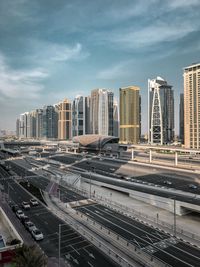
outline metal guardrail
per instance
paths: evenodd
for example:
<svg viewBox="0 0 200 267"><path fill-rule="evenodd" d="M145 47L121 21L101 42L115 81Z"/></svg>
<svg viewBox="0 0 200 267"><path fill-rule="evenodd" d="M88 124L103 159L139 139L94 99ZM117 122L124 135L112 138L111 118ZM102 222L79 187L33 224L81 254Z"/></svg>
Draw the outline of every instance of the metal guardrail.
<svg viewBox="0 0 200 267"><path fill-rule="evenodd" d="M130 213L132 216L137 217L138 217L145 220L155 224L157 227L160 226L165 228L168 230L174 231L174 225L171 224L164 221L148 215L144 213L140 212L137 211L124 205L118 203L109 199L105 198L104 198L101 196L95 195L95 198L99 200L101 200L100 201L102 205L105 205L105 202L111 205L109 206L112 207L116 207L122 211L122 210L126 213ZM196 233L192 233L183 229L184 228L178 227L176 225L176 234L178 234L178 233L186 237L193 239L197 241L200 241L200 235L199 235Z"/></svg>
<svg viewBox="0 0 200 267"><path fill-rule="evenodd" d="M50 208L55 215L56 215L63 220L66 224L71 226L72 228L83 236L91 243L97 247L105 254L111 258L122 267L135 267L135 264L133 264L118 254L109 246L101 241L102 237L101 239L95 236L95 234L90 232L87 228L85 228L71 216L70 215L65 213L62 211L60 211L56 208L51 205ZM50 200L47 202L51 201L52 203L52 199L48 199ZM53 203L56 205L57 205L54 201Z"/></svg>
<svg viewBox="0 0 200 267"><path fill-rule="evenodd" d="M126 253L131 256L137 261L144 266L154 267L158 266L159 267L169 267L172 265L169 265L156 257L152 254L149 254L144 251L136 246L135 245L124 238L120 236L111 230L92 219L82 213L77 211L76 215L78 215L82 223L84 221L91 225L89 226L95 229L94 230L98 231L102 235L103 235L108 238L114 240L118 246L123 248L123 251L125 248Z"/></svg>
<svg viewBox="0 0 200 267"><path fill-rule="evenodd" d="M164 221L148 215L142 212L139 212L131 208L112 200L108 198L103 197L97 194L92 194L92 198L95 200L99 201L104 206L110 204L108 205L112 208L115 207L119 210L117 211L122 211L122 210L126 213L130 213L132 216L141 218L142 219L150 222L154 224L158 227L160 226L160 227L164 228L169 231L174 231L174 225ZM176 225L176 234L179 234L188 238L190 238L200 242L200 235L196 234L198 233L193 233L186 230ZM85 190L86 189L82 190L75 188L70 185L67 186L70 186L70 189L84 196L89 198L91 196L90 195L89 191Z"/></svg>

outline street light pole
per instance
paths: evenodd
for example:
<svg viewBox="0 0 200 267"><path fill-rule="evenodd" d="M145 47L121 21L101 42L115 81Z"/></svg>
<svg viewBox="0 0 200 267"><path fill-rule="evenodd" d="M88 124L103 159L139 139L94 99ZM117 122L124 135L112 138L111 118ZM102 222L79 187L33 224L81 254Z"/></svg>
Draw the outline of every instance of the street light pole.
<svg viewBox="0 0 200 267"><path fill-rule="evenodd" d="M90 200L91 198L91 167L90 169Z"/></svg>
<svg viewBox="0 0 200 267"><path fill-rule="evenodd" d="M176 236L176 200L174 197L174 236Z"/></svg>
<svg viewBox="0 0 200 267"><path fill-rule="evenodd" d="M63 225L59 224L59 245L58 243L59 249L58 247L59 253L59 258L58 267L60 267L60 263L61 251L61 226Z"/></svg>
<svg viewBox="0 0 200 267"><path fill-rule="evenodd" d="M10 187L8 182L8 202L10 199Z"/></svg>

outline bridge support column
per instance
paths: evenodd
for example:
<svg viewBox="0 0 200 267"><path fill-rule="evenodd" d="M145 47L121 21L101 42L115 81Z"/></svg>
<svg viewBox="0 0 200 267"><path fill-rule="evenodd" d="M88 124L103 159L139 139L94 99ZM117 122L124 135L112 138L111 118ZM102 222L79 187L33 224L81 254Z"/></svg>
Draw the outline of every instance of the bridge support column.
<svg viewBox="0 0 200 267"><path fill-rule="evenodd" d="M150 148L149 153L149 162L152 163L152 150Z"/></svg>
<svg viewBox="0 0 200 267"><path fill-rule="evenodd" d="M68 152L68 147L66 147L66 152Z"/></svg>
<svg viewBox="0 0 200 267"><path fill-rule="evenodd" d="M178 164L178 152L176 150L175 155L175 166L179 165Z"/></svg>
<svg viewBox="0 0 200 267"><path fill-rule="evenodd" d="M131 159L134 160L134 151L135 150L131 149L132 155Z"/></svg>
<svg viewBox="0 0 200 267"><path fill-rule="evenodd" d="M75 148L74 150L74 154L76 154L77 150Z"/></svg>

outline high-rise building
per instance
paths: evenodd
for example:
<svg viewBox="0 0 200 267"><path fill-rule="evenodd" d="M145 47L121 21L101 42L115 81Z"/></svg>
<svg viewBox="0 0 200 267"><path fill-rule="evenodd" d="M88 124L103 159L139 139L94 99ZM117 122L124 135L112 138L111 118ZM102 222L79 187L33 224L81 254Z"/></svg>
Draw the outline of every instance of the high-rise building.
<svg viewBox="0 0 200 267"><path fill-rule="evenodd" d="M27 138L27 118L28 112L24 112L26 113L20 114L19 121L19 138Z"/></svg>
<svg viewBox="0 0 200 267"><path fill-rule="evenodd" d="M72 137L72 114L71 103L68 99L64 99L63 101L58 104L58 111L59 115L58 120L58 139L63 140L70 140Z"/></svg>
<svg viewBox="0 0 200 267"><path fill-rule="evenodd" d="M182 143L184 143L184 95L182 92L180 95L179 111L179 138Z"/></svg>
<svg viewBox="0 0 200 267"><path fill-rule="evenodd" d="M119 114L118 103L116 99L115 99L113 103L113 136L118 137L119 137Z"/></svg>
<svg viewBox="0 0 200 267"><path fill-rule="evenodd" d="M156 77L158 78L152 80L148 79L148 136L150 144L159 144L161 145L170 143L174 141L174 93L171 85L168 85L167 81L166 81L160 77Z"/></svg>
<svg viewBox="0 0 200 267"><path fill-rule="evenodd" d="M42 139L43 135L43 109L36 109L36 138L38 139Z"/></svg>
<svg viewBox="0 0 200 267"><path fill-rule="evenodd" d="M184 81L184 143L186 148L190 148L199 149L200 147L200 63L195 63L185 68L184 69L184 75L183 73Z"/></svg>
<svg viewBox="0 0 200 267"><path fill-rule="evenodd" d="M34 111L30 111L32 112L28 112L27 115L27 137L28 139L32 139L36 137L36 112Z"/></svg>
<svg viewBox="0 0 200 267"><path fill-rule="evenodd" d="M86 116L85 111L85 97L81 96L77 96L73 101L72 108L72 136L85 135L85 120Z"/></svg>
<svg viewBox="0 0 200 267"><path fill-rule="evenodd" d="M17 118L16 123L16 137L19 138L20 136L20 122L19 118Z"/></svg>
<svg viewBox="0 0 200 267"><path fill-rule="evenodd" d="M90 110L91 100L90 96L86 97L85 98L85 134L89 134L91 133L90 124L91 126L90 115L91 117L90 113Z"/></svg>
<svg viewBox="0 0 200 267"><path fill-rule="evenodd" d="M43 107L42 118L42 122L43 126L42 129L42 138L49 139L56 139L58 136L58 115L56 110L54 106L50 105L49 106L45 106Z"/></svg>
<svg viewBox="0 0 200 267"><path fill-rule="evenodd" d="M113 135L113 92L110 91L105 89L96 89L91 91L91 114L91 133L95 134L106 135Z"/></svg>
<svg viewBox="0 0 200 267"><path fill-rule="evenodd" d="M119 89L120 93L120 141L123 143L135 143L135 144L139 142L140 130L140 98L139 94L140 88L136 86L131 86L122 88Z"/></svg>

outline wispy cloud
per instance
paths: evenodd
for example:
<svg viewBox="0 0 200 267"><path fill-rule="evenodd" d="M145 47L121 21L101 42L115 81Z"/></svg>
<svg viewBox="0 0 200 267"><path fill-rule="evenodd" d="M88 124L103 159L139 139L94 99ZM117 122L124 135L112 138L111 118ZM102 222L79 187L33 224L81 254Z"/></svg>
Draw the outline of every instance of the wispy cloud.
<svg viewBox="0 0 200 267"><path fill-rule="evenodd" d="M86 58L90 55L86 50L85 52L81 43L76 43L73 45L61 44L50 42L43 41L39 40L30 40L32 48L33 48L33 52L31 57L38 63L43 64L47 63L49 65L50 63L61 62L73 61L78 61L82 60Z"/></svg>
<svg viewBox="0 0 200 267"><path fill-rule="evenodd" d="M6 59L4 55L0 54L0 90L1 98L6 97L6 98L27 99L34 99L39 97L40 93L43 89L43 84L42 86L41 81L47 77L48 75L45 71L41 69L23 70L15 70L9 67L6 61Z"/></svg>
<svg viewBox="0 0 200 267"><path fill-rule="evenodd" d="M200 5L200 1L198 0L169 0L169 4L168 2L169 7L174 8L189 8L187 7L191 8L195 6L199 6Z"/></svg>
<svg viewBox="0 0 200 267"><path fill-rule="evenodd" d="M121 62L106 68L98 72L96 77L99 79L106 80L110 80L123 79L129 76L130 74L131 73L127 70L129 69L128 67L131 63L131 61L124 61L126 62Z"/></svg>
<svg viewBox="0 0 200 267"><path fill-rule="evenodd" d="M182 38L189 34L198 30L199 26L198 24L189 23L181 21L177 21L172 23L171 24L158 21L152 25L143 27L138 29L131 27L124 29L117 29L110 33L106 32L96 33L95 34L97 41L102 42L108 42L114 45L117 45L116 49L131 49L147 47L157 44L165 42L169 42L177 40Z"/></svg>

